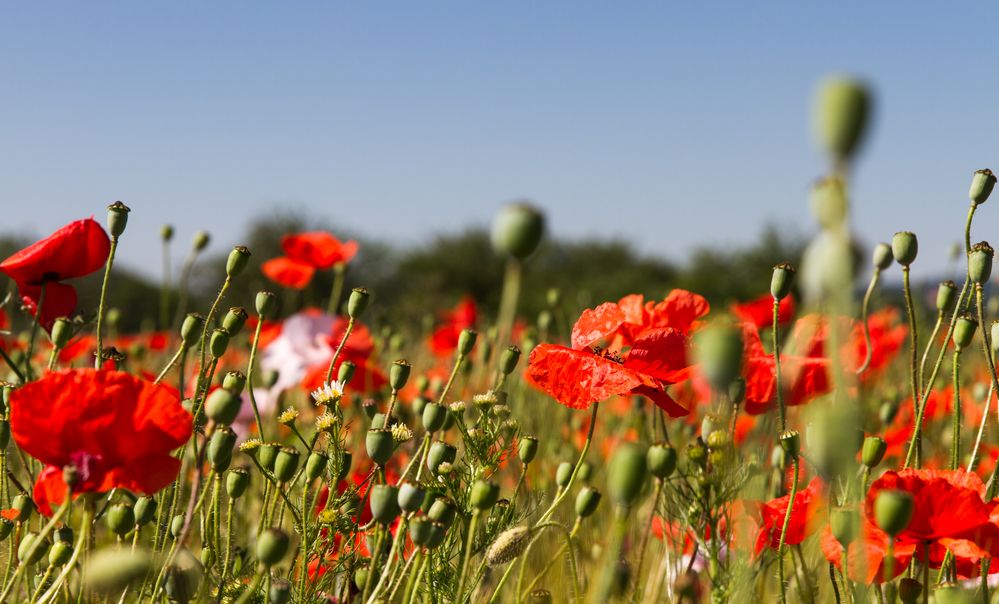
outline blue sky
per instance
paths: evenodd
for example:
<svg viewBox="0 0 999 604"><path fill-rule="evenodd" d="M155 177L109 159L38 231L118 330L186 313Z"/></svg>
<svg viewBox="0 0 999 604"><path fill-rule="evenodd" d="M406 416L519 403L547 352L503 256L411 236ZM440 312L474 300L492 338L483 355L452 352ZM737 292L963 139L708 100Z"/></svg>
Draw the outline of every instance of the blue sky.
<svg viewBox="0 0 999 604"><path fill-rule="evenodd" d="M559 236L627 236L643 251L681 260L695 245L748 243L768 221L805 234L814 230L806 193L825 165L810 136L810 108L815 85L825 73L852 73L871 81L877 93L876 125L856 169L853 223L861 238L870 244L903 229L918 232L922 256L914 271L944 268L947 246L961 236L971 172L999 165L999 83L993 11L983 4L800 3L520 2L59 2L9 3L0 13L0 230L42 234L121 198L134 209L122 247L124 263L157 274L159 265L158 230L165 221L175 225L183 248L198 227L213 232L215 250L237 243L247 220L274 207L293 206L356 232L408 243L473 224L485 224L505 200L529 196L548 210L551 227ZM975 239L987 238L999 223L999 199L981 211Z"/></svg>

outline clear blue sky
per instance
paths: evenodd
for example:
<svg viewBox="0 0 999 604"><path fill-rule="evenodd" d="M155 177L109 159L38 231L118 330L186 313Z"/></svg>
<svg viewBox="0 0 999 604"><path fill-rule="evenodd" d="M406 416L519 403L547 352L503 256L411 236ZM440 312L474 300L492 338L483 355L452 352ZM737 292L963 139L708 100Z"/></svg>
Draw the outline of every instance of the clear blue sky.
<svg viewBox="0 0 999 604"><path fill-rule="evenodd" d="M44 234L69 220L103 211L116 198L134 208L122 249L126 264L158 273L160 224L172 222L184 247L197 227L212 231L215 250L236 243L249 217L276 205L290 204L358 232L413 244L431 234L487 222L503 201L526 196L547 208L553 230L563 236L627 236L642 250L680 260L695 245L751 241L768 221L809 234L813 229L806 193L824 165L810 137L810 106L816 82L830 71L858 74L874 84L877 94L877 124L857 168L853 223L868 244L905 228L918 232L924 270L942 268L949 242L960 239L971 172L999 165L999 53L993 7L985 3L793 3L529 2L127 2L9 2L0 11L0 230ZM987 238L999 224L999 198L983 208L975 239Z"/></svg>

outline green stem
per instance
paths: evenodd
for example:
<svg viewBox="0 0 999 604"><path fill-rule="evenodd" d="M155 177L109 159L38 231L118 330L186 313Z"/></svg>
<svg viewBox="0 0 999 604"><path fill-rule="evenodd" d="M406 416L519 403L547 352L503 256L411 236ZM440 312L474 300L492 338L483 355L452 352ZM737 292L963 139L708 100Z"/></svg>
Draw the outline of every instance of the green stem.
<svg viewBox="0 0 999 604"><path fill-rule="evenodd" d="M872 344L868 320L868 315L869 303L880 276L880 268L875 267L868 287L863 298L861 315L866 351L865 358L862 364L855 372L859 375L866 371L870 363L872 356Z"/></svg>
<svg viewBox="0 0 999 604"><path fill-rule="evenodd" d="M461 601L464 590L465 583L476 531L478 527L479 518L481 513L479 509L475 509L473 513L470 521L461 564L459 568L459 578L455 595L455 602Z"/></svg>
<svg viewBox="0 0 999 604"><path fill-rule="evenodd" d="M775 365L775 385L778 413L778 439L786 430L786 411L782 393L779 338L779 328L778 324L779 306L779 300L775 297L773 301L772 339L773 353Z"/></svg>
<svg viewBox="0 0 999 604"><path fill-rule="evenodd" d="M956 470L960 463L960 454L961 406L960 385L959 376L961 347L956 345L952 357L953 402L952 421L952 436L950 466L950 470ZM987 416L988 412L986 407L985 415Z"/></svg>
<svg viewBox="0 0 999 604"><path fill-rule="evenodd" d="M100 369L102 364L103 354L103 340L102 329L103 321L106 305L106 298L109 279L115 256L119 238L116 236L111 238L110 251L106 264L102 283L97 316L96 335L96 348L95 369Z"/></svg>
<svg viewBox="0 0 999 604"><path fill-rule="evenodd" d="M344 348L349 337L354 328L355 321L351 316L348 321L344 334L330 362L326 376L326 382L327 384L331 382L333 377L333 372L337 361L341 353Z"/></svg>
<svg viewBox="0 0 999 604"><path fill-rule="evenodd" d="M560 495L553 500L549 507L536 523L535 527L539 526L549 518L569 492L579 472L588 452L594 433L599 403L593 403L589 428L583 448L575 464L571 475L568 482Z"/></svg>
<svg viewBox="0 0 999 604"><path fill-rule="evenodd" d="M344 283L346 265L343 263L337 263L333 268L333 280L327 309L327 313L334 316L338 314Z"/></svg>
<svg viewBox="0 0 999 604"><path fill-rule="evenodd" d="M937 317L930 335L926 343L920 363L919 375L921 376L925 375L925 368L929 355L934 343L937 339L941 327L943 322L944 314L944 310L938 310Z"/></svg>
<svg viewBox="0 0 999 604"><path fill-rule="evenodd" d="M919 386L921 382L917 363L918 357L918 326L915 314L915 306L912 297L910 279L910 267L906 265L903 269L903 289L910 330L910 382L914 405L919 399Z"/></svg>
<svg viewBox="0 0 999 604"><path fill-rule="evenodd" d="M0 602L6 602L12 589L27 569L29 565L27 561L32 559L56 526L63 518L70 509L72 498L68 492L64 501L60 506L58 510L40 532L34 536L31 545L23 559L16 568L13 575L5 586L3 591L0 595Z"/></svg>
<svg viewBox="0 0 999 604"><path fill-rule="evenodd" d="M248 392L256 424L260 438L266 442L259 410L255 398L253 382L255 362L259 339L264 321L263 317L258 317L258 319L251 346L247 371L247 381L246 385Z"/></svg>
<svg viewBox="0 0 999 604"><path fill-rule="evenodd" d="M39 298L35 309L35 313L31 324L29 340L25 356L25 374L27 377L27 381L31 381L34 376L32 366L32 359L42 312L44 304L46 291L46 285L43 283L40 288Z"/></svg>
<svg viewBox="0 0 999 604"><path fill-rule="evenodd" d="M798 486L799 461L796 454L792 459L793 474L790 494L782 526L778 548L778 575L780 591L780 600L781 604L786 604L786 591L784 571L784 554L785 542L796 495Z"/></svg>

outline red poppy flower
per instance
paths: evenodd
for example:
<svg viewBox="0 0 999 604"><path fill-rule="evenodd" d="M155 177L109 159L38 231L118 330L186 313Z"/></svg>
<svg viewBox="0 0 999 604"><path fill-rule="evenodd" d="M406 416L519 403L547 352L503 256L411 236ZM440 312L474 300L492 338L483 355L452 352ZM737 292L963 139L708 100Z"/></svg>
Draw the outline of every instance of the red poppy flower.
<svg viewBox="0 0 999 604"><path fill-rule="evenodd" d="M265 261L260 268L263 274L272 281L283 287L294 289L304 289L311 281L315 272L315 268L305 263L293 260L282 256Z"/></svg>
<svg viewBox="0 0 999 604"><path fill-rule="evenodd" d="M110 241L102 226L91 217L68 224L47 237L17 252L0 263L0 270L16 282L25 304L33 315L37 310L37 305L44 287L45 295L39 320L46 329L50 328L55 318L71 314L75 309L77 300L75 288L58 282L84 276L99 270L104 265L110 250Z"/></svg>
<svg viewBox="0 0 999 604"><path fill-rule="evenodd" d="M124 372L87 369L72 369L47 374L39 380L15 390L12 396L10 426L15 442L26 452L54 469L42 474L36 486L36 496L42 496L38 504L41 510L50 511L50 505L62 503L66 490L61 468L72 464L79 471L80 483L74 487L74 492L105 492L116 487L151 495L173 481L181 464L170 452L187 442L192 432L192 416L181 407L177 391L167 386L142 380Z"/></svg>
<svg viewBox="0 0 999 604"><path fill-rule="evenodd" d="M755 415L764 413L770 410L776 402L776 386L775 363L773 355L764 348L758 330L755 325L743 322L744 360L743 374L746 380L745 408L747 413ZM828 374L829 360L820 356L802 356L781 352L782 386L786 389L784 401L787 406L794 406L802 404L829 391L830 385ZM814 346L807 347L814 352Z"/></svg>
<svg viewBox="0 0 999 604"><path fill-rule="evenodd" d="M341 242L329 232L308 232L289 235L282 238L282 248L289 259L307 264L318 270L328 269L336 265L350 262L356 255L359 245L354 241Z"/></svg>
<svg viewBox="0 0 999 604"><path fill-rule="evenodd" d="M442 313L443 324L434 331L429 340L429 345L433 353L437 356L451 356L457 347L459 336L464 329L470 329L475 327L478 315L476 304L471 297L466 296L451 310Z"/></svg>
<svg viewBox="0 0 999 604"><path fill-rule="evenodd" d="M594 402L604 400L614 395L629 393L645 396L673 417L685 415L690 411L672 399L665 391L666 386L686 378L687 370L686 352L687 338L675 329L648 329L622 356L590 345L614 335L625 320L625 314L616 303L605 303L595 309L585 310L571 331L573 348L550 344L541 344L532 351L526 374L529 381L564 405L574 409L584 409Z"/></svg>
<svg viewBox="0 0 999 604"><path fill-rule="evenodd" d="M686 290L674 289L660 302L644 301L644 296L637 294L626 296L620 299L617 305L624 314L624 319L619 326L615 346L627 345L635 341L646 330L651 329L672 328L687 336L693 331L696 321L706 315L710 309L708 302L702 296Z"/></svg>
<svg viewBox="0 0 999 604"><path fill-rule="evenodd" d="M848 572L851 579L868 585L883 582L885 570L884 561L886 557L890 537L864 516L859 538L849 545L848 554ZM821 532L820 544L826 559L842 570L842 547L832 533L830 528L827 524ZM893 578L905 572L917 548L916 543L896 543L893 549L894 565Z"/></svg>
<svg viewBox="0 0 999 604"><path fill-rule="evenodd" d="M814 529L823 507L821 492L822 484L817 477L812 479L807 488L796 492L784 544L791 545L800 544ZM761 505L761 522L754 551L757 556L767 548L778 550L784 520L791 495L786 495Z"/></svg>
<svg viewBox="0 0 999 604"><path fill-rule="evenodd" d="M866 371L859 378L862 382L869 383L878 376L879 371L889 365L904 347L908 337L908 326L902 321L899 310L890 306L868 316L868 327L872 343L871 360ZM855 370L862 365L867 351L866 341L863 332L863 323L858 321L851 331L849 343L843 352L847 362L847 366Z"/></svg>
<svg viewBox="0 0 999 604"><path fill-rule="evenodd" d="M770 329L773 321L773 298L770 294L766 294L751 301L731 305L731 313L741 321L752 323L759 329ZM793 297L787 296L780 301L778 309L778 325L785 325L791 321L795 313L795 305Z"/></svg>

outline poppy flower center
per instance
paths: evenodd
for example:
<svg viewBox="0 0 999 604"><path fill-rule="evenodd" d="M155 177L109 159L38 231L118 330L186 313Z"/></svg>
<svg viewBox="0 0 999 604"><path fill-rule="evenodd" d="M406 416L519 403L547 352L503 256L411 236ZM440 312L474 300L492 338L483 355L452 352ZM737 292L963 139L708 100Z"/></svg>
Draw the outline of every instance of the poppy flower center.
<svg viewBox="0 0 999 604"><path fill-rule="evenodd" d="M623 364L624 360L618 353L598 346L591 347L592 352L597 356L619 364Z"/></svg>
<svg viewBox="0 0 999 604"><path fill-rule="evenodd" d="M102 456L91 454L85 451L80 450L70 454L70 465L76 468L80 483L87 483L96 473L97 467L102 460Z"/></svg>

